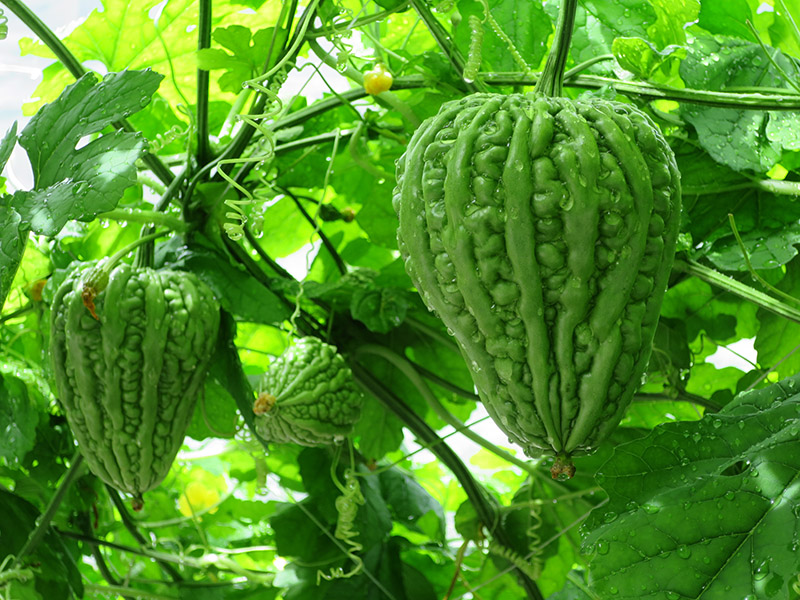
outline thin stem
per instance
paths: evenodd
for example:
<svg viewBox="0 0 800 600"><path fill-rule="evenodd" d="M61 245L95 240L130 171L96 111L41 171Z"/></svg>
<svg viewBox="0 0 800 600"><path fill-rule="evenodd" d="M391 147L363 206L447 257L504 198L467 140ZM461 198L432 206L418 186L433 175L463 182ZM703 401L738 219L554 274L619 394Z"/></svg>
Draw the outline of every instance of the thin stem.
<svg viewBox="0 0 800 600"><path fill-rule="evenodd" d="M728 213L728 217L731 228L745 262L748 271L754 279L767 289L785 299L797 304L800 300L780 290L762 278L753 267L743 241L739 233L735 223L735 219L732 213Z"/></svg>
<svg viewBox="0 0 800 600"><path fill-rule="evenodd" d="M197 121L197 161L200 166L205 165L211 158L209 143L209 87L210 75L209 71L197 68L197 101L196 105ZM212 16L212 0L200 0L199 5L198 36L198 50L210 48L211 38Z"/></svg>
<svg viewBox="0 0 800 600"><path fill-rule="evenodd" d="M412 317L406 317L405 322L414 329L427 336L434 341L444 345L456 353L460 353L460 350L455 341L448 337L440 333L440 332L424 323Z"/></svg>
<svg viewBox="0 0 800 600"><path fill-rule="evenodd" d="M306 37L311 38L326 37L354 29L359 28L374 22L381 21L393 13L400 12L406 10L408 6L408 1L399 3L391 9L384 10L365 17L356 18L347 23L341 22L342 27L324 28L311 29L307 32Z"/></svg>
<svg viewBox="0 0 800 600"><path fill-rule="evenodd" d="M562 95L563 87L564 71L569 53L569 48L572 36L577 6L577 0L562 0L557 20L554 38L544 69L535 87L534 92L540 94L551 97L557 97Z"/></svg>
<svg viewBox="0 0 800 600"><path fill-rule="evenodd" d="M614 54L604 54L602 55L596 56L574 66L565 72L563 76L564 80L568 79L587 69L595 64L609 60L617 60Z"/></svg>
<svg viewBox="0 0 800 600"><path fill-rule="evenodd" d="M101 575L110 585L117 586L122 583L110 570L100 547L102 546L91 544L91 553L94 560ZM85 536L92 537L93 533L89 515L85 512L81 512L78 517L78 525ZM132 600L131 596L125 596L124 600Z"/></svg>
<svg viewBox="0 0 800 600"><path fill-rule="evenodd" d="M291 41L289 51L293 53L278 61L269 60L265 66L263 77L267 75L272 69L271 65L286 61L291 61L292 57L296 55L300 48L296 38L307 30L308 24L314 20L319 2L313 2L305 8ZM225 149L219 158L229 159L239 157L251 141L256 129L245 122L236 136ZM267 95L258 93L248 114L262 114L267 100Z"/></svg>
<svg viewBox="0 0 800 600"><path fill-rule="evenodd" d="M4 315L0 316L0 324L4 323L7 321L14 319L32 311L34 307L32 303Z"/></svg>
<svg viewBox="0 0 800 600"><path fill-rule="evenodd" d="M122 586L110 585L101 585L88 583L84 583L84 591L99 594L105 597L113 594L125 597L142 598L157 600L179 600L180 595L170 595Z"/></svg>
<svg viewBox="0 0 800 600"><path fill-rule="evenodd" d="M381 94L381 99L411 124L416 128L421 122L408 104L400 99L396 94L387 91ZM319 59L325 64L332 68L337 69L337 60L323 49L314 39L309 39L307 42L310 48ZM354 68L348 65L343 74L355 82L363 88L363 75ZM360 118L362 115L353 109ZM336 95L338 93L333 90Z"/></svg>
<svg viewBox="0 0 800 600"><path fill-rule="evenodd" d="M294 202L304 218L308 221L315 230L326 249L335 263L340 274L344 275L347 271L345 263L325 233L320 228L315 220L302 205L299 199L293 193L286 189L276 188L282 193L290 197Z"/></svg>
<svg viewBox="0 0 800 600"><path fill-rule="evenodd" d="M283 294L277 293L272 290L270 280L246 250L226 236L222 236L222 240L226 248L234 259L245 267L248 273L252 276L262 285L271 292L288 308L290 312L295 310L295 303L286 298ZM323 327L318 323L306 312L302 310L303 314L298 319L302 335L316 335L318 336Z"/></svg>
<svg viewBox="0 0 800 600"><path fill-rule="evenodd" d="M249 228L245 226L244 230L246 239L262 260L267 263L267 265L281 277L285 279L294 279L291 274L282 267L273 259L266 252L261 246Z"/></svg>
<svg viewBox="0 0 800 600"><path fill-rule="evenodd" d="M20 565L22 558L36 549L49 529L51 522L59 508L70 486L76 478L81 466L83 462L83 458L80 452L76 451L72 458L70 466L67 472L50 501L45 511L36 521L36 526L30 534L25 544L18 554L14 563L15 567Z"/></svg>
<svg viewBox="0 0 800 600"><path fill-rule="evenodd" d="M678 395L674 397L666 394L644 393L639 393L634 396L634 402L640 402L644 403L651 402L659 402L663 401L672 402L678 401L691 403L701 406L714 412L717 412L723 408L723 405L698 395L683 391L679 391Z"/></svg>
<svg viewBox="0 0 800 600"><path fill-rule="evenodd" d="M433 14L430 9L428 3L421 0L410 0L410 4L417 13L426 26L441 50L447 58L455 72L462 73L466 62L463 56L456 46L452 39ZM474 82L468 83L464 82L469 92L485 91L482 83L478 82Z"/></svg>
<svg viewBox="0 0 800 600"><path fill-rule="evenodd" d="M514 456L481 436L470 429L461 421L449 412L439 401L410 362L390 349L374 344L366 344L358 347L356 357L362 353L371 354L385 359L404 374L417 389L437 416L446 423L483 448L530 474L535 475L536 469L533 465Z"/></svg>
<svg viewBox="0 0 800 600"><path fill-rule="evenodd" d="M726 185L717 185L711 184L707 185L682 187L682 193L687 196L713 195L726 192L753 189L758 189L778 195L796 196L800 196L800 182L780 180L764 179L766 180L756 180Z"/></svg>
<svg viewBox="0 0 800 600"><path fill-rule="evenodd" d="M795 323L800 323L800 311L753 288L721 273L692 261L687 262L676 259L672 268L676 271L694 276L724 290L755 304L760 307Z"/></svg>
<svg viewBox="0 0 800 600"><path fill-rule="evenodd" d="M157 562L162 569L172 580L177 582L183 579L179 572L166 560L162 557L157 557L143 549L150 545L145 537L140 533L135 523L131 518L124 503L121 498L117 490L106 484L106 487L109 497L120 515L123 524L132 537L139 543L142 549L137 551L132 549L135 553L152 558ZM111 547L115 547L110 543L102 542L102 544ZM59 532L67 536L68 532ZM127 549L126 546L121 549Z"/></svg>
<svg viewBox="0 0 800 600"><path fill-rule="evenodd" d="M508 535L499 523L497 512L484 489L473 477L469 470L454 451L437 435L435 431L404 402L386 387L370 372L357 362L350 360L350 365L357 382L387 408L393 412L414 434L455 476L474 507L479 519L501 546L512 548L511 542ZM536 583L525 574L517 571L529 598L533 600L545 600Z"/></svg>

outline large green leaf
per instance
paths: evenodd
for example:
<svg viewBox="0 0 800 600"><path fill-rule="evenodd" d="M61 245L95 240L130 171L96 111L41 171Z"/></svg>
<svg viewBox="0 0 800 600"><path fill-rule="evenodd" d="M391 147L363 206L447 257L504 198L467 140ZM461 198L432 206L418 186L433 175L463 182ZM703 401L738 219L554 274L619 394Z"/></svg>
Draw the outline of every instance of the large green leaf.
<svg viewBox="0 0 800 600"><path fill-rule="evenodd" d="M162 76L147 70L111 73L98 82L94 74L87 74L66 89L58 99L42 108L21 132L19 142L28 154L35 180L34 191L16 193L12 204L22 217L24 226L42 235L56 235L69 219L91 220L99 213L115 208L125 189L136 182L136 161L145 152L145 143L140 134L115 131L81 145L82 140L99 132L113 122L118 121L146 106L161 82Z"/></svg>
<svg viewBox="0 0 800 600"><path fill-rule="evenodd" d="M729 597L734 590L754 592L758 598L789 597L789 590L800 566L800 555L797 551L797 507L800 503L800 375L762 389L741 394L719 413L706 416L702 421L661 425L645 438L619 446L596 478L609 494L609 503L593 512L585 526L585 547L592 555L590 570L592 589L605 597L643 600L663 598L710 600Z"/></svg>

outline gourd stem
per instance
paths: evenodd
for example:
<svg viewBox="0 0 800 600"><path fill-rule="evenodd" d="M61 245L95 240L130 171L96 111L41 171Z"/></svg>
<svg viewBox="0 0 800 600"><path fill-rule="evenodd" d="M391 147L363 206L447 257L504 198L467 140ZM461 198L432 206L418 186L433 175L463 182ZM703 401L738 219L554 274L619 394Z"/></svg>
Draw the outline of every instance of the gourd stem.
<svg viewBox="0 0 800 600"><path fill-rule="evenodd" d="M575 16L577 5L577 0L563 0L560 8L553 42L542 74L535 87L533 92L550 97L557 97L562 95L564 73L574 26Z"/></svg>
<svg viewBox="0 0 800 600"><path fill-rule="evenodd" d="M132 251L136 249L143 244L147 242L166 235L170 232L164 230L150 234L145 235L118 251L108 259L107 263L104 265L104 269L108 272L123 258Z"/></svg>
<svg viewBox="0 0 800 600"><path fill-rule="evenodd" d="M24 557L35 550L49 530L52 519L54 518L69 488L79 473L83 460L83 456L77 451L73 456L70 466L66 474L49 503L45 511L36 521L36 525L30 534L25 544L19 552L14 563L14 567L18 567Z"/></svg>
<svg viewBox="0 0 800 600"><path fill-rule="evenodd" d="M403 373L419 391L436 415L441 419L478 445L520 468L531 475L537 475L535 466L514 456L471 430L461 421L449 412L439 401L411 363L390 349L374 344L366 344L358 348L356 356L362 353L375 355L384 358Z"/></svg>

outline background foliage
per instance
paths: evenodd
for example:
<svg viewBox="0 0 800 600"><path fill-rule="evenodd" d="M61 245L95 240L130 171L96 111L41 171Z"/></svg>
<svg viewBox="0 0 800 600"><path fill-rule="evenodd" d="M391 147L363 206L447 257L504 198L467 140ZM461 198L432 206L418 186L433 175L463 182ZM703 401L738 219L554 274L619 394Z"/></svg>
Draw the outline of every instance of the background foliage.
<svg viewBox="0 0 800 600"><path fill-rule="evenodd" d="M22 54L53 58L24 113L33 117L24 128L12 127L0 143L0 169L16 146L27 152L34 178L32 190L16 190L0 176L0 345L0 590L15 599L88 597L229 599L384 598L568 599L799 598L800 594L800 401L795 374L800 370L800 260L797 256L800 177L800 7L782 0L649 0L581 1L566 79L568 95L614 97L635 104L655 118L676 152L685 192L679 255L668 289L648 374L620 429L593 456L576 459L579 474L568 483L550 480L548 459L528 462L519 450L467 447L461 426L498 438L477 402L461 355L437 319L424 309L398 257L391 200L395 165L415 127L446 101L474 91L529 91L543 65L560 3L556 1L250 0L107 0L61 41L18 1L2 2L36 34L20 44ZM120 497L80 466L64 417L48 384L47 331L50 299L71 263L114 254L151 223L173 233L156 247L156 263L193 271L213 289L224 309L223 333L184 448L165 483L147 494L145 510L134 516ZM346 546L335 537L337 478L351 462L348 451L262 444L251 430L253 389L270 362L298 334L323 336L339 347L370 394L353 438L353 463L365 499L354 522L363 568L353 577L318 581L318 573L354 566ZM747 369L717 366L716 352L749 339L757 353ZM367 96L361 78L380 60L394 76L392 90ZM486 17L481 54L471 53L470 15ZM467 83L461 75L467 60L480 60L480 76Z"/></svg>

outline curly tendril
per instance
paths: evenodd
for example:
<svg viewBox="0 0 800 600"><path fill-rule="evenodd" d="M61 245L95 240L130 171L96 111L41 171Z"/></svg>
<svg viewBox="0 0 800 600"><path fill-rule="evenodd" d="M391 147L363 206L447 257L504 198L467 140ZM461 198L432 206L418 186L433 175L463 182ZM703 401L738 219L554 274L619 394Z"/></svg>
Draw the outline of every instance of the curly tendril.
<svg viewBox="0 0 800 600"><path fill-rule="evenodd" d="M531 579L535 580L539 577L541 570L541 565L537 566L529 562L529 560L515 551L500 544L494 541L490 541L488 548L489 552L506 560L513 564L519 571L523 573Z"/></svg>
<svg viewBox="0 0 800 600"><path fill-rule="evenodd" d="M256 150L251 156L243 158L222 159L217 164L217 171L222 178L245 197L241 199L227 199L223 202L229 210L225 215L226 221L223 225L224 230L230 239L235 241L241 239L244 235L244 226L247 221L247 216L242 207L255 203L255 196L226 172L222 167L226 165L239 165L263 163L270 160L274 157L275 141L275 133L265 126L264 122L277 117L283 110L283 104L272 85L265 87L258 78L245 81L242 87L247 87L268 96L267 112L259 114L237 115L236 119L243 122L257 130L262 137ZM277 78L280 86L285 78Z"/></svg>
<svg viewBox="0 0 800 600"><path fill-rule="evenodd" d="M6 39L8 32L8 27L7 25L8 19L3 12L2 8L0 8L0 40Z"/></svg>
<svg viewBox="0 0 800 600"><path fill-rule="evenodd" d="M470 43L467 60L463 70L463 80L467 83L472 83L476 78L480 68L482 60L482 53L483 33L482 21L477 15L470 15L468 18L468 23L470 30Z"/></svg>
<svg viewBox="0 0 800 600"><path fill-rule="evenodd" d="M358 507L366 503L356 475L352 468L347 468L344 473L345 485L340 485L333 472L334 481L343 494L335 499L335 505L338 515L334 537L348 545L347 557L354 562L353 568L346 574L342 567L332 568L328 574L321 571L317 571L317 585L324 579L329 581L335 579L348 579L359 573L363 567L363 561L356 553L363 551L363 545L354 540L360 534L354 527L355 520L358 512Z"/></svg>

